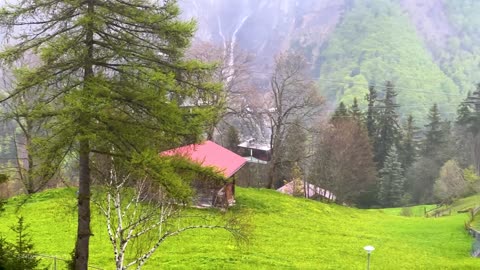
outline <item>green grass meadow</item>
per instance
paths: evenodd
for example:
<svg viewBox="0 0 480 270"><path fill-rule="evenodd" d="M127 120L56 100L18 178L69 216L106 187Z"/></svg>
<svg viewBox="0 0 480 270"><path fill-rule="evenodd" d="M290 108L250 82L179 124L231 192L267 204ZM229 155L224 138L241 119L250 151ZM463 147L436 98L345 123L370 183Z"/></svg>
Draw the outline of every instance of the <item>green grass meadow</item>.
<svg viewBox="0 0 480 270"><path fill-rule="evenodd" d="M397 210L360 210L298 198L294 198L270 190L237 188L237 204L231 211L249 211L252 230L249 245L237 246L228 233L221 231L203 230L191 231L167 240L143 269L366 269L366 254L362 247L372 245L376 248L371 257L371 269L480 269L480 259L471 258L469 254L473 240L464 229L464 222L467 218L467 214L458 214L439 218L407 217L399 216ZM67 259L74 246L76 226L75 189L56 189L37 194L28 199L21 208L16 209L23 197L10 198L6 211L0 218L0 233L13 241L15 236L8 227L16 223L16 216L22 215L30 226L30 231L37 251L42 254L53 255ZM90 264L104 269L114 269L113 254L102 218L94 208L92 230ZM53 260L45 260L44 265L49 264L52 268Z"/></svg>

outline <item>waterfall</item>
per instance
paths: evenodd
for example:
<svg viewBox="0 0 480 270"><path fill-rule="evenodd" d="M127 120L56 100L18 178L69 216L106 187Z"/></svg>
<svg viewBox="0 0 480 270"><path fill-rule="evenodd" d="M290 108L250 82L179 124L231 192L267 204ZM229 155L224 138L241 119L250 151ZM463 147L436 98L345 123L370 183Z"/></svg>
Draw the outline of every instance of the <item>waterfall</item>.
<svg viewBox="0 0 480 270"><path fill-rule="evenodd" d="M232 35L228 50L227 48L225 40L224 38L224 42L225 54L228 53L228 59L226 59L228 69L227 72L227 83L231 80L234 73L235 56L234 53L235 45L237 41L237 35L238 31L242 28L245 22L250 16L251 15L246 15L240 22L235 29Z"/></svg>
<svg viewBox="0 0 480 270"><path fill-rule="evenodd" d="M222 30L222 26L221 22L220 15L217 15L217 21L219 32L219 34L223 41L224 52L224 56L226 59L226 54L227 48L226 39L224 35Z"/></svg>

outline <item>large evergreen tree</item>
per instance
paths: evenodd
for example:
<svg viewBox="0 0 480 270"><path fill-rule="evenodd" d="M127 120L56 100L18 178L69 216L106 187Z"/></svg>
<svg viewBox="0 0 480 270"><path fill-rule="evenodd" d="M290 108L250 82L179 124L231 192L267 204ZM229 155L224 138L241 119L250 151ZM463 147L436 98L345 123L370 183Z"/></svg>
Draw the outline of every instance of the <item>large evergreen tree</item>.
<svg viewBox="0 0 480 270"><path fill-rule="evenodd" d="M478 174L480 171L480 82L475 91L471 94L469 94L465 101L461 104L457 112L457 123L462 129L464 137L471 136L470 141L470 147L467 149L470 153L471 159L474 164L475 168Z"/></svg>
<svg viewBox="0 0 480 270"><path fill-rule="evenodd" d="M412 195L412 199L417 203L426 203L433 202L434 196L433 189L441 167L445 162L454 156L454 147L455 143L451 134L451 126L449 122L442 121L439 112L438 107L435 103L430 110L428 117L429 121L425 126L425 137L422 143L419 159L415 162L407 174L408 180L408 189Z"/></svg>
<svg viewBox="0 0 480 270"><path fill-rule="evenodd" d="M375 154L375 159L378 168L382 168L389 151L393 146L398 147L400 139L400 130L398 122L397 108L400 106L396 103L395 98L397 95L393 83L387 82L385 86L385 98L381 101L383 104L379 109L378 122L376 130L377 133L373 142Z"/></svg>
<svg viewBox="0 0 480 270"><path fill-rule="evenodd" d="M415 125L414 120L412 115L409 115L403 129L403 134L401 144L402 146L400 155L400 159L402 163L404 169L407 170L414 162L416 160L417 154L418 140L417 142L416 135L419 129Z"/></svg>
<svg viewBox="0 0 480 270"><path fill-rule="evenodd" d="M389 151L385 161L384 166L380 171L379 190L378 196L380 203L384 206L396 206L400 205L403 197L404 189L405 178L403 175L403 171L397 152L396 148L394 145Z"/></svg>
<svg viewBox="0 0 480 270"><path fill-rule="evenodd" d="M352 118L356 121L360 123L363 119L363 114L359 107L358 101L356 97L353 100L352 106L350 108L349 112Z"/></svg>
<svg viewBox="0 0 480 270"><path fill-rule="evenodd" d="M366 99L368 103L367 108L366 119L366 126L368 133L369 136L371 140L374 140L376 133L376 113L377 93L374 86L370 85L368 91L369 89L369 93L366 95L365 99Z"/></svg>
<svg viewBox="0 0 480 270"><path fill-rule="evenodd" d="M40 63L33 68L21 72L15 92L5 100L24 92L42 88L48 90L32 113L37 117L49 117L47 125L49 136L35 146L44 154L43 161L52 161L45 169L50 170L72 151L79 155L78 227L75 254L76 269L87 269L89 240L92 234L90 228L90 193L91 180L90 173L91 153L124 157L128 160L136 153L144 153L149 148L157 149L170 147L184 142L197 140L205 124L203 110L208 108L197 108L183 109L178 105L187 104L193 99L202 99L206 105L209 99L215 96L215 86L204 82L209 69L197 61L182 62L183 53L193 35L195 24L178 20L180 11L175 1L153 1L144 0L128 1L76 0L67 1L23 0L14 5L8 5L0 8L0 28L6 29L9 35L16 35L16 42L0 54L0 62L10 64L32 51L40 56ZM166 177L161 185L168 185ZM186 187L179 184L173 187Z"/></svg>
<svg viewBox="0 0 480 270"><path fill-rule="evenodd" d="M349 111L344 102L340 102L333 115L331 119L331 121L335 121L335 120L344 118L349 116Z"/></svg>
<svg viewBox="0 0 480 270"><path fill-rule="evenodd" d="M238 148L238 146L240 143L239 135L237 129L233 126L229 126L227 132L226 141L224 144L226 148L234 152L237 152Z"/></svg>
<svg viewBox="0 0 480 270"><path fill-rule="evenodd" d="M471 109L468 115L469 116L464 119L466 125L468 125L469 129L472 133L477 134L480 132L480 83L478 83L477 86L476 90L470 95L469 95L464 103Z"/></svg>
<svg viewBox="0 0 480 270"><path fill-rule="evenodd" d="M438 149L440 149L445 141L445 137L444 130L442 130L442 123L440 115L437 104L435 103L430 110L428 117L429 123L425 126L426 130L425 139L423 143L422 150L422 155L426 157L434 158L438 153Z"/></svg>

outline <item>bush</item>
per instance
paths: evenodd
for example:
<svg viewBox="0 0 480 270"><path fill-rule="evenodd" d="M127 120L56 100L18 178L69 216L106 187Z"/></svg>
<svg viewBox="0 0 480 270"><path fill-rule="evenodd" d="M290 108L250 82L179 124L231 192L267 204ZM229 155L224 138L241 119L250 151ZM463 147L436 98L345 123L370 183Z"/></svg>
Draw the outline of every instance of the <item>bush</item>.
<svg viewBox="0 0 480 270"><path fill-rule="evenodd" d="M409 217L413 216L413 212L411 207L403 207L401 210L400 215L403 216Z"/></svg>
<svg viewBox="0 0 480 270"><path fill-rule="evenodd" d="M4 210L4 205L6 204L6 200L2 199L0 199L0 215Z"/></svg>

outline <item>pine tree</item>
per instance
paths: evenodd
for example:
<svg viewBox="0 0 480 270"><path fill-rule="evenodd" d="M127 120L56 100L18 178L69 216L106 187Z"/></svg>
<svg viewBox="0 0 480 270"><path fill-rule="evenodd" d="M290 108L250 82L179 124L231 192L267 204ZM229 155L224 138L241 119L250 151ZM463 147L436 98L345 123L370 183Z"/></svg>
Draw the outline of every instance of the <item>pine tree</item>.
<svg viewBox="0 0 480 270"><path fill-rule="evenodd" d="M385 161L384 166L380 171L379 192L378 196L379 200L383 206L396 206L400 205L403 197L405 180L401 163L399 161L397 151L395 146L393 146L389 151Z"/></svg>
<svg viewBox="0 0 480 270"><path fill-rule="evenodd" d="M33 242L30 236L27 232L29 226L24 223L23 217L19 217L16 225L11 228L17 235L16 243L14 245L14 249L17 257L16 261L16 265L17 269L33 269L39 264L39 260L35 258L34 251L34 247Z"/></svg>
<svg viewBox="0 0 480 270"><path fill-rule="evenodd" d="M418 143L415 136L418 131L418 129L415 125L413 116L410 114L403 130L404 132L401 143L402 147L402 150L400 154L402 164L404 169L406 170L413 164L416 159L417 155L417 147Z"/></svg>
<svg viewBox="0 0 480 270"><path fill-rule="evenodd" d="M462 103L460 105L457 112L457 122L467 127L472 134L477 135L480 131L480 84L479 82L475 91L467 96L466 100Z"/></svg>
<svg viewBox="0 0 480 270"><path fill-rule="evenodd" d="M471 112L470 108L466 102L468 101L468 97L465 101L465 102L460 103L457 109L457 115L456 122L457 124L462 126L467 125L469 121L471 116Z"/></svg>
<svg viewBox="0 0 480 270"><path fill-rule="evenodd" d="M349 114L350 114L353 119L360 123L363 117L363 114L359 107L358 102L356 97L354 97L352 106L351 106Z"/></svg>
<svg viewBox="0 0 480 270"><path fill-rule="evenodd" d="M17 238L15 243L11 243L7 242L4 238L0 237L0 269L12 269L25 270L36 269L40 261L40 260L35 257L35 253L34 246L32 240L30 236L27 232L29 226L25 225L23 217L19 217L16 225L10 228L16 233Z"/></svg>
<svg viewBox="0 0 480 270"><path fill-rule="evenodd" d="M226 148L234 152L235 152L238 150L238 146L240 143L239 135L238 134L237 129L233 126L229 126L228 130L227 131L227 137Z"/></svg>
<svg viewBox="0 0 480 270"><path fill-rule="evenodd" d="M349 112L347 108L343 102L340 102L339 105L335 111L331 119L332 123L333 122L340 119L340 120L345 118L349 116Z"/></svg>
<svg viewBox="0 0 480 270"><path fill-rule="evenodd" d="M72 151L77 154L79 163L78 223L75 256L76 269L87 269L89 250L90 229L91 165L90 158L92 153L120 157L133 160L132 156L147 152L154 156L157 150L199 140L212 109L207 106L182 108L199 99L205 104L218 95L219 86L204 80L211 75L211 68L197 61L183 62L183 54L193 36L195 25L193 21L183 22L179 20L180 11L175 1L157 1L139 0L135 1L61 0L44 1L26 0L0 8L0 28L6 29L9 35L17 33L17 43L0 53L0 63L9 65L30 52L37 52L41 61L35 68L20 70L15 92L4 101L21 93L41 88L48 90L31 114L44 119L49 136L35 145L43 155L43 170L48 171L55 170ZM185 185L179 184L175 187L189 188Z"/></svg>
<svg viewBox="0 0 480 270"><path fill-rule="evenodd" d="M376 109L377 97L377 93L374 86L370 84L369 89L369 93L367 94L365 99L366 99L368 103L367 108L366 122L366 126L368 133L369 136L372 141L375 139L376 133Z"/></svg>
<svg viewBox="0 0 480 270"><path fill-rule="evenodd" d="M458 110L457 121L458 126L460 126L463 132L463 135L472 135L472 138L470 142L469 153L472 158L472 164L473 162L477 173L480 173L480 136L478 136L480 132L480 82L475 91L467 96L466 100L461 104Z"/></svg>
<svg viewBox="0 0 480 270"><path fill-rule="evenodd" d="M468 97L471 95L470 92L464 102L460 103L457 109L457 115L454 127L455 144L457 148L457 156L456 160L460 163L461 167L467 167L476 163L475 160L475 151L472 151L472 147L474 150L476 143L476 137L469 126L470 120L472 120L472 116L474 115L473 110L468 103Z"/></svg>
<svg viewBox="0 0 480 270"><path fill-rule="evenodd" d="M422 156L427 157L435 159L438 154L438 150L443 147L445 140L445 135L442 129L442 123L440 115L437 104L435 103L430 110L428 117L429 123L425 125L426 131L425 139L423 143Z"/></svg>
<svg viewBox="0 0 480 270"><path fill-rule="evenodd" d="M388 152L393 146L398 147L400 140L400 133L398 121L399 116L396 111L399 106L395 101L397 94L394 88L394 86L391 82L387 82L385 88L385 97L382 101L383 105L379 112L377 130L377 134L373 142L375 155L375 160L377 164L378 168L383 168L383 164L388 154Z"/></svg>

